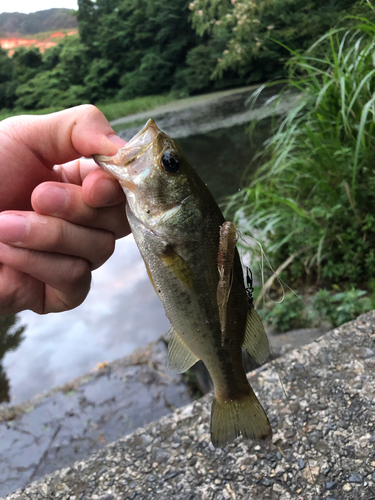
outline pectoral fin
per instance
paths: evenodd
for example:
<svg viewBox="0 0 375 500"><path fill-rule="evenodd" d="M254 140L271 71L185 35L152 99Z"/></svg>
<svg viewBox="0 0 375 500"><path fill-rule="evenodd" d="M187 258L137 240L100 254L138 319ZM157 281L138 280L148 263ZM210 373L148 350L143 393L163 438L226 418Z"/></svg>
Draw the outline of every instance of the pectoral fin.
<svg viewBox="0 0 375 500"><path fill-rule="evenodd" d="M167 245L167 246L162 254L159 254L160 259L166 264L168 268L183 284L189 288L193 288L194 282L194 276L192 272L186 263L183 259L174 249L171 245Z"/></svg>
<svg viewBox="0 0 375 500"><path fill-rule="evenodd" d="M270 348L269 347L269 342L261 319L253 306L249 304L247 316L245 336L243 346L254 359L257 363L262 364L266 360L269 355Z"/></svg>
<svg viewBox="0 0 375 500"><path fill-rule="evenodd" d="M199 359L188 347L185 343L172 327L170 328L171 337L168 348L168 365L170 369L178 373L182 373L186 371L198 361Z"/></svg>

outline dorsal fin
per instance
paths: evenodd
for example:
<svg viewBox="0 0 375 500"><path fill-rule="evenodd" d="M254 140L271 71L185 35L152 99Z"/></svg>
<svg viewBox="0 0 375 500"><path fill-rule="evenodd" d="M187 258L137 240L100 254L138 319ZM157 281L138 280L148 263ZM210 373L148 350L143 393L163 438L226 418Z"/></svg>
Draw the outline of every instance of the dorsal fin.
<svg viewBox="0 0 375 500"><path fill-rule="evenodd" d="M168 365L170 369L178 373L182 373L186 371L198 361L199 359L189 348L181 338L176 332L172 326L169 331L171 337L168 348Z"/></svg>

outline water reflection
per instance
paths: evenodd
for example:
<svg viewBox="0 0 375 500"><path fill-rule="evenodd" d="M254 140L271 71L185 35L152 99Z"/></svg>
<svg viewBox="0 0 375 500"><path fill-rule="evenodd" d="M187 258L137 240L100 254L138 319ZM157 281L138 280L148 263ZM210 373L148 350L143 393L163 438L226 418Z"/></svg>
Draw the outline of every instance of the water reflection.
<svg viewBox="0 0 375 500"><path fill-rule="evenodd" d="M248 124L234 126L229 128L219 129L203 134L197 134L178 139L177 141L191 163L197 170L199 174L206 183L217 201L221 201L224 197L234 193L247 181L248 176L256 167L256 163L252 161L262 144L270 135L271 120L267 119L258 123L251 136L248 130Z"/></svg>
<svg viewBox="0 0 375 500"><path fill-rule="evenodd" d="M10 384L4 368L2 364L2 361L5 355L8 351L15 350L21 343L24 339L23 333L26 327L24 326L17 326L20 320L21 319L14 314L9 315L0 315L0 403L10 401Z"/></svg>
<svg viewBox="0 0 375 500"><path fill-rule="evenodd" d="M158 338L169 329L169 324L161 304L150 283L141 256L131 235L117 242L114 255L100 268L94 271L91 290L85 301L76 309L61 313L40 316L30 311L24 311L19 314L22 322L27 324L27 334L25 340L15 352L8 352L3 363L11 382L12 404L27 399L39 392L51 389L95 368L98 363L113 360L129 354L132 350Z"/></svg>

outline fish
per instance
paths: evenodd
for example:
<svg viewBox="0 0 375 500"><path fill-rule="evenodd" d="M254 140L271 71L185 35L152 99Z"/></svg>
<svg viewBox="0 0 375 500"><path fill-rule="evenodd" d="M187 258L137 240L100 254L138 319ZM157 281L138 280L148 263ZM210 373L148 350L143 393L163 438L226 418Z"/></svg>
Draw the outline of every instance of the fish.
<svg viewBox="0 0 375 500"><path fill-rule="evenodd" d="M216 447L223 447L241 434L246 439L269 439L272 434L268 417L247 379L242 360L242 346L261 365L269 355L269 343L261 320L247 294L241 262L236 246L238 234L235 224L226 220L208 188L188 161L177 143L157 126L152 118L115 156L93 155L95 163L119 181L126 195L126 213L135 240L145 263L148 275L171 324L168 351L168 366L180 374L192 367L198 360L202 360L211 375L214 387L210 427L212 444Z"/></svg>

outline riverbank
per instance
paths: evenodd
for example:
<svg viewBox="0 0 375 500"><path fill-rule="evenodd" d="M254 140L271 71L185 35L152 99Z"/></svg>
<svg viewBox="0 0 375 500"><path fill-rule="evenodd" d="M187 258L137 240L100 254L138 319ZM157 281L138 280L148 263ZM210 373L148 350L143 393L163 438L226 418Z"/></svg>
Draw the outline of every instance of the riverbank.
<svg viewBox="0 0 375 500"><path fill-rule="evenodd" d="M127 140L137 133L149 118L153 118L161 129L177 139L183 138L198 134L204 134L219 129L228 128L277 115L285 114L297 99L296 94L286 95L284 99L276 103L271 99L280 88L265 88L254 104L250 105L251 98L254 92L259 89L259 85L250 86L182 99L139 113L113 120L111 124L116 132L122 137Z"/></svg>
<svg viewBox="0 0 375 500"><path fill-rule="evenodd" d="M0 407L0 496L10 493L45 475L63 467L70 466L77 460L85 459L108 444L165 415L172 413L175 409L186 405L213 388L203 363L199 363L187 374L181 375L170 372L167 368L167 338L163 338L135 351L130 355L110 363L99 364L95 370L18 405ZM273 356L278 356L300 346L316 340L323 333L322 329L292 331L285 334L269 333ZM248 370L255 367L247 364Z"/></svg>
<svg viewBox="0 0 375 500"><path fill-rule="evenodd" d="M209 418L212 395L207 396L154 422L111 444L89 458L54 473L8 496L6 500L40 500L48 498L91 500L155 500L169 498L177 500L229 500L258 498L273 500L310 500L314 499L347 500L369 500L375 497L375 413L374 409L375 385L375 310L334 330L307 346L292 351L249 375L250 382L268 413L273 430L272 443L256 443L239 438L221 450L213 448L209 436ZM279 373L283 379L283 388L278 382Z"/></svg>

